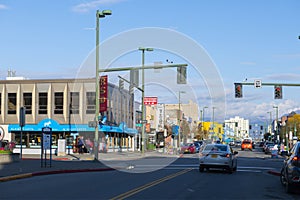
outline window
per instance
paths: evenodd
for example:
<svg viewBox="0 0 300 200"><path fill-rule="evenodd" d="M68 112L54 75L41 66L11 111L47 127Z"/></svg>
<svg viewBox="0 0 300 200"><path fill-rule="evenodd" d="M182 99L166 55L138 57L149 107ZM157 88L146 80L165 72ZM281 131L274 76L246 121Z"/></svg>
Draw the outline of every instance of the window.
<svg viewBox="0 0 300 200"><path fill-rule="evenodd" d="M32 93L23 93L23 100L24 104L23 102L25 109L26 107L26 114L32 114Z"/></svg>
<svg viewBox="0 0 300 200"><path fill-rule="evenodd" d="M96 98L95 92L87 92L86 95L86 99L87 97L86 102L87 100L86 114L95 114L95 109L96 101L95 96Z"/></svg>
<svg viewBox="0 0 300 200"><path fill-rule="evenodd" d="M79 92L71 92L70 95L70 114L79 114Z"/></svg>
<svg viewBox="0 0 300 200"><path fill-rule="evenodd" d="M11 114L16 114L16 110L17 94L15 93L8 93L8 112L6 113Z"/></svg>
<svg viewBox="0 0 300 200"><path fill-rule="evenodd" d="M54 114L63 114L63 92L55 92L54 95Z"/></svg>
<svg viewBox="0 0 300 200"><path fill-rule="evenodd" d="M45 93L39 93L39 101L38 99L39 107L38 114L47 114L48 100L48 95L45 91Z"/></svg>

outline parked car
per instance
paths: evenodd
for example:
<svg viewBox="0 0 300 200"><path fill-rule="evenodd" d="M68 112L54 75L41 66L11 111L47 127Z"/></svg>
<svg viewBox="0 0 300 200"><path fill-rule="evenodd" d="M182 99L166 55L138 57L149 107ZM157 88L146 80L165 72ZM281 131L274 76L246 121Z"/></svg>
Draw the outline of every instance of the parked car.
<svg viewBox="0 0 300 200"><path fill-rule="evenodd" d="M237 159L236 155L239 153L237 151L233 151L231 147L227 144L208 144L201 148L199 155L199 171L203 173L204 169L209 170L209 168L215 168L224 169L231 173L237 169Z"/></svg>
<svg viewBox="0 0 300 200"><path fill-rule="evenodd" d="M243 150L248 149L252 151L253 146L252 145L252 141L248 139L244 139L242 142L241 146L241 150Z"/></svg>
<svg viewBox="0 0 300 200"><path fill-rule="evenodd" d="M185 143L187 144L183 144L181 147L181 153L193 153L191 154L196 153L196 147L194 143Z"/></svg>
<svg viewBox="0 0 300 200"><path fill-rule="evenodd" d="M300 142L298 141L292 148L290 152L287 155L287 156L286 160L285 160L282 168L280 177L281 183L285 186L286 192L290 193L297 190L298 192L300 189Z"/></svg>
<svg viewBox="0 0 300 200"><path fill-rule="evenodd" d="M264 153L267 147L267 145L272 144L270 145L275 145L275 143L270 141L266 141L263 146L263 149Z"/></svg>
<svg viewBox="0 0 300 200"><path fill-rule="evenodd" d="M271 154L273 150L274 151L278 151L278 145L272 144L268 144L265 149L265 154Z"/></svg>

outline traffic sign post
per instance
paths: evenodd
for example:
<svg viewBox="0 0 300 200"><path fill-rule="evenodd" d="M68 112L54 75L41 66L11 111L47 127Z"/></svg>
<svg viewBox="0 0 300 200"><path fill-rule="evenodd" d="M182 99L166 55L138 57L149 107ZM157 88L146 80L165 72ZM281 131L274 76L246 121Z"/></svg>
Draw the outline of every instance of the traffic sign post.
<svg viewBox="0 0 300 200"><path fill-rule="evenodd" d="M41 167L47 167L47 150L51 151L50 152L49 166L51 167L52 159L52 128L48 127L43 127L42 130L42 136L41 155Z"/></svg>

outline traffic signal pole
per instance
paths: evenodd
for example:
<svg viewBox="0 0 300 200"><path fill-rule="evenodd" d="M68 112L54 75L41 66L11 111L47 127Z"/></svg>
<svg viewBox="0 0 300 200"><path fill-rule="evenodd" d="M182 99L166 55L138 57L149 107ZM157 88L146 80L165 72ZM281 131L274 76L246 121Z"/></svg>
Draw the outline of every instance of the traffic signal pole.
<svg viewBox="0 0 300 200"><path fill-rule="evenodd" d="M282 87L285 86L296 86L296 87L300 86L300 84L298 83L260 83L259 87L255 84L258 84L254 82L253 83L249 82L241 82L237 83L234 83L235 87L235 98L241 98L243 97L242 92L242 86L245 85L252 85L256 88L263 86L274 86L274 98L277 99L282 99Z"/></svg>

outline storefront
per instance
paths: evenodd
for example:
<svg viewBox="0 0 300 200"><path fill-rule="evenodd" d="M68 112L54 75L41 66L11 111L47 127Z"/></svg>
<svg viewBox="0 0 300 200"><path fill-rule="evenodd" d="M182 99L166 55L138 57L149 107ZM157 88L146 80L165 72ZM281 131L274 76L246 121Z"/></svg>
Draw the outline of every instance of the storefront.
<svg viewBox="0 0 300 200"><path fill-rule="evenodd" d="M52 148L55 150L57 147L58 139L66 139L66 150L72 153L77 153L77 142L79 136L83 136L85 142L87 147L88 151L91 152L93 148L95 135L95 129L92 127L90 127L86 124L60 124L56 121L52 119L43 119L37 124L27 124L22 128L17 124L12 124L8 125L8 131L11 135L11 141L16 144L16 149L20 149L21 145L21 134L22 136L22 149L26 149L28 150L23 152L38 152L32 150L37 149L41 149L41 145L42 127L48 127L52 128ZM120 126L99 125L99 151L115 151L119 149L130 151L134 151L136 146L137 131L136 129L128 128L125 123L121 123Z"/></svg>

